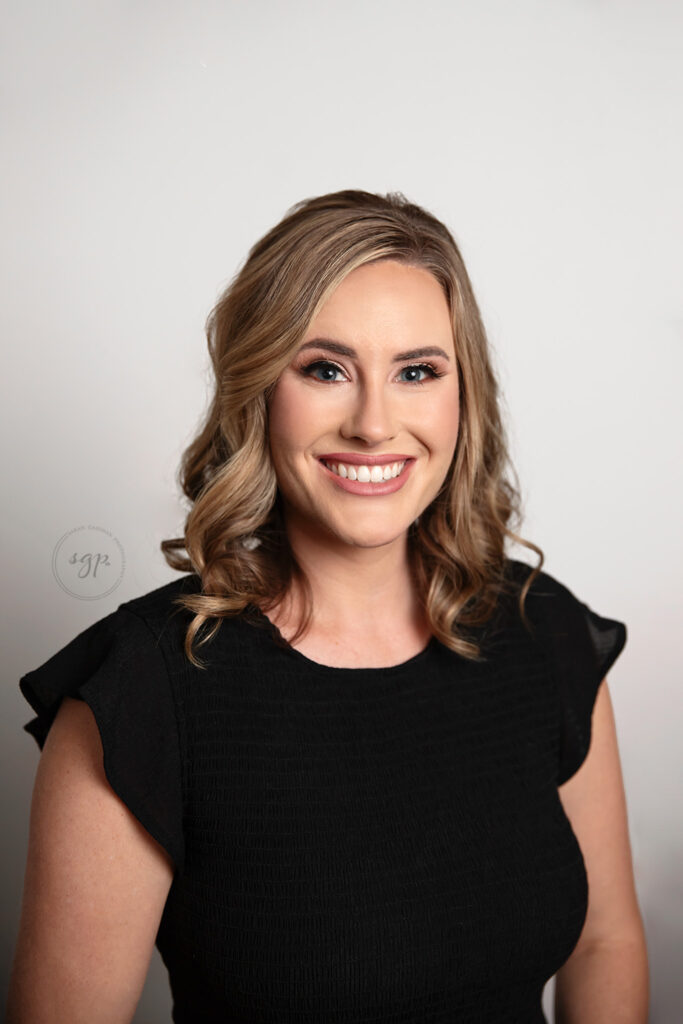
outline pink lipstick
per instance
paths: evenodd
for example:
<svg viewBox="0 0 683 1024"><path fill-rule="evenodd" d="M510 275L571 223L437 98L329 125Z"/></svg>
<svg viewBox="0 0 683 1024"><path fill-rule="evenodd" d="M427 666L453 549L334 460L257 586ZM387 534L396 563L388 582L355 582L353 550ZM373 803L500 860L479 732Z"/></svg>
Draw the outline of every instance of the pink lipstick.
<svg viewBox="0 0 683 1024"><path fill-rule="evenodd" d="M403 487L416 460L412 457L397 455L385 455L372 457L335 453L318 459L323 472L341 489L359 496L382 496L394 493ZM394 467L394 472L398 473L389 478L376 481L369 479L368 470L372 471L373 467ZM364 471L359 468L358 473L363 473L364 479L352 479L351 476L356 476L356 467L366 467Z"/></svg>

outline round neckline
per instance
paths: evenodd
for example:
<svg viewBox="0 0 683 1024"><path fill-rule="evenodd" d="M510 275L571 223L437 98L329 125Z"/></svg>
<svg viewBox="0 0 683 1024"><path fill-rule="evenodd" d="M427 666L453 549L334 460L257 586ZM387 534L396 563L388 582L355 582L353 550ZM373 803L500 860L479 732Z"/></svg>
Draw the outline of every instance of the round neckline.
<svg viewBox="0 0 683 1024"><path fill-rule="evenodd" d="M274 644L282 653L292 656L296 660L317 672L336 674L363 673L368 673L380 676L399 672L414 665L427 657L437 642L437 637L433 633L424 648L409 658L393 665L383 666L333 666L313 660L289 644L282 635L279 629L258 606L252 606L258 616L268 628L268 632Z"/></svg>

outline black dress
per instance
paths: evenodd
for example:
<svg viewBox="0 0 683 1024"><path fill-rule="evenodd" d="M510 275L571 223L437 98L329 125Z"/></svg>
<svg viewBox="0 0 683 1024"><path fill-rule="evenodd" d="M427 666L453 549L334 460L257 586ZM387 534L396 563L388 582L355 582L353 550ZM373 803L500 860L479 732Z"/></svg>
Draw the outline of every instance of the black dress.
<svg viewBox="0 0 683 1024"><path fill-rule="evenodd" d="M547 573L536 579L525 606L534 629L524 628L512 598L503 599L490 623L470 632L483 647L480 664L455 655L433 638L424 651L390 668L337 668L321 665L282 645L266 617L224 620L216 637L198 651L211 668L200 672L185 657L181 647L190 614L170 603L181 592L198 587L198 577L189 574L130 602L93 624L19 684L38 717L25 726L41 746L64 694L87 701L100 728L107 779L120 798L173 858L176 870L156 941L169 972L176 1022L260 1024L475 1024L544 1022L541 1001L543 986L569 956L581 933L587 906L587 883L582 854L556 791L578 768L588 752L592 710L598 686L626 642L624 624L598 616ZM509 575L520 585L530 570L524 563L508 561Z"/></svg>

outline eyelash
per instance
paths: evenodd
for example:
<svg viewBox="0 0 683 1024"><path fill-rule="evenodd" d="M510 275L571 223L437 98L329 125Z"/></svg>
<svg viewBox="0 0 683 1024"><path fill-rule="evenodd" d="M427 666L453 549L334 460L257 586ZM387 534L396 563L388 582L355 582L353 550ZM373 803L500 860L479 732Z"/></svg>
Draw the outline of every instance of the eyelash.
<svg viewBox="0 0 683 1024"><path fill-rule="evenodd" d="M404 366L399 372L402 373L409 369L415 369L426 371L433 380L444 376L444 372L439 370L430 363L417 363ZM301 368L301 373L306 376L312 376L313 371L317 368L329 366L334 368L338 372L345 373L341 368L331 361L327 360L316 360L302 367ZM410 385L423 385L425 380L405 381ZM317 381L320 383L340 383L337 381Z"/></svg>

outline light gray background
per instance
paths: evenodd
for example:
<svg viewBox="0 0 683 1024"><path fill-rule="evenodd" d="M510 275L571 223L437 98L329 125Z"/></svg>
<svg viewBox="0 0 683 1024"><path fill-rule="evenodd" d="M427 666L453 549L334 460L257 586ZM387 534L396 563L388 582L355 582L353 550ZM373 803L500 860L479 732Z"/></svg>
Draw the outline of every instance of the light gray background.
<svg viewBox="0 0 683 1024"><path fill-rule="evenodd" d="M17 690L17 679L119 603L172 579L157 547L161 538L177 534L183 518L173 479L179 456L194 431L207 394L203 318L251 244L297 200L339 188L398 189L445 220L461 244L488 327L509 409L512 448L526 498L526 534L546 549L547 568L599 613L625 620L630 640L610 675L626 785L637 884L651 953L652 1022L676 1022L683 1003L680 792L682 715L680 698L681 346L681 5L675 2L379 0L189 3L24 3L4 6L0 69L3 91L3 337L4 419L2 776L2 964L8 965L17 925L30 796L38 749L21 728L31 714ZM100 601L80 601L61 590L51 572L52 550L62 534L85 522L111 530L126 550L126 571L119 589ZM136 1022L170 1020L165 973L155 957Z"/></svg>

